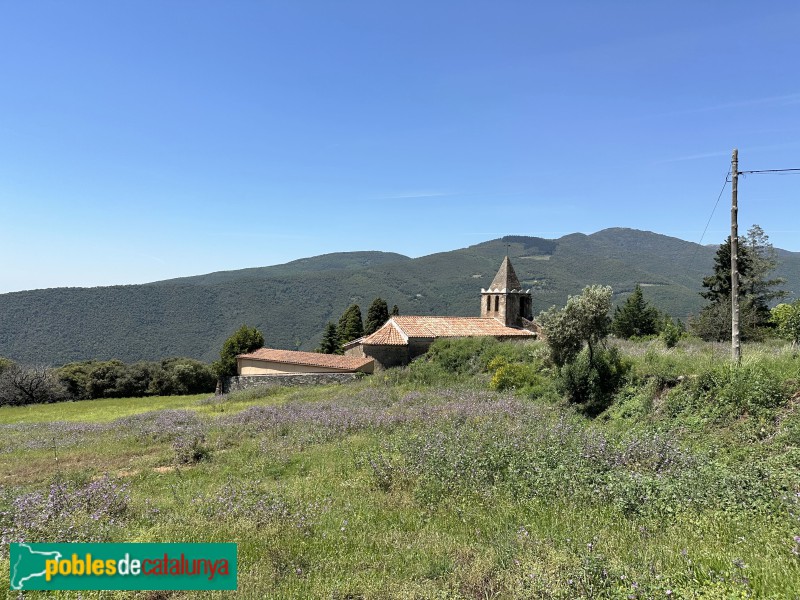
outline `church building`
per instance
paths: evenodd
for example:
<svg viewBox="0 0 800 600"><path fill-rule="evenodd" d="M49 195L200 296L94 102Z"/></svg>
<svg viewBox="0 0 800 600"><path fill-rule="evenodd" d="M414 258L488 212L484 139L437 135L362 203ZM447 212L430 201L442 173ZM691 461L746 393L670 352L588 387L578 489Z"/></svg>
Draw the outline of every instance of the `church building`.
<svg viewBox="0 0 800 600"><path fill-rule="evenodd" d="M345 356L374 358L376 368L386 368L408 364L414 358L426 352L432 343L440 338L491 337L502 340L513 339L536 339L537 328L533 321L530 289L524 291L507 255L488 289L481 289L480 317L412 316L395 316L375 332L344 345Z"/></svg>

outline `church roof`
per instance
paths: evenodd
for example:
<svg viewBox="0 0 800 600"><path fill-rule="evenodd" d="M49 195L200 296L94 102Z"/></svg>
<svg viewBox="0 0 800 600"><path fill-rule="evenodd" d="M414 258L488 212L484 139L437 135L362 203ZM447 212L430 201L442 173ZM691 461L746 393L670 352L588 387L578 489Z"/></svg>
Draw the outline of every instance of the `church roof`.
<svg viewBox="0 0 800 600"><path fill-rule="evenodd" d="M359 344L368 345L407 345L410 338L428 340L443 337L459 338L464 337L489 337L508 338L533 337L531 331L507 327L495 318L469 317L413 316L395 316L384 325L371 335L356 340L344 347L351 347Z"/></svg>
<svg viewBox="0 0 800 600"><path fill-rule="evenodd" d="M505 290L509 291L514 290L521 290L522 286L512 266L508 256L506 256L501 265L490 286L490 290Z"/></svg>
<svg viewBox="0 0 800 600"><path fill-rule="evenodd" d="M308 366L323 367L337 369L344 371L356 371L374 360L369 358L296 351L282 350L263 347L253 352L237 355L236 359L245 359Z"/></svg>

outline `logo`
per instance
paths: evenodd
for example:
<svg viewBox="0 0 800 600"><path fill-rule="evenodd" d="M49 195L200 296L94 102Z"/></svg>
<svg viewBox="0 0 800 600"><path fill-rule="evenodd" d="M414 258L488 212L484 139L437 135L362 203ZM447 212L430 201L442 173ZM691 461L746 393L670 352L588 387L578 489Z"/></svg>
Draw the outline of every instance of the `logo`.
<svg viewBox="0 0 800 600"><path fill-rule="evenodd" d="M202 543L192 544L170 543L130 543L114 544L92 543L12 543L10 547L10 586L12 590L237 590L237 545L232 543Z"/></svg>

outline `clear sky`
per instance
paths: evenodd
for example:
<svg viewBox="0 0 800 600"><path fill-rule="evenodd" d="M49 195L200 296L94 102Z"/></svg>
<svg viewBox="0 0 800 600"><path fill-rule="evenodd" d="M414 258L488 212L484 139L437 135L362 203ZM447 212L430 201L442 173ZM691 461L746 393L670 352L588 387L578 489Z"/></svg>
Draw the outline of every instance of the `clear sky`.
<svg viewBox="0 0 800 600"><path fill-rule="evenodd" d="M796 1L726 2L335 1L48 1L0 2L0 292L47 287L133 283L274 263L335 251L382 250L418 256L465 246L509 234L551 237L618 226L644 229L699 242L729 167L731 149L739 147L741 170L800 167L800 5ZM740 228L759 223L776 246L800 252L800 176L751 176L740 180ZM703 243L720 243L728 233L730 194L726 189Z"/></svg>

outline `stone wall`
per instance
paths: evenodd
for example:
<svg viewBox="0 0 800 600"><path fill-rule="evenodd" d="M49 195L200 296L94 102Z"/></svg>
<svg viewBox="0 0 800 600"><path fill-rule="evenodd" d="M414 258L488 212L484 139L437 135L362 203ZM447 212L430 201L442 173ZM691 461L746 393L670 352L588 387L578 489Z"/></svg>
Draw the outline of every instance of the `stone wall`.
<svg viewBox="0 0 800 600"><path fill-rule="evenodd" d="M371 345L367 346L360 344L345 350L345 355L371 358L375 360L374 368L376 371L383 370L388 368L407 365L410 362L408 345Z"/></svg>
<svg viewBox="0 0 800 600"><path fill-rule="evenodd" d="M380 370L398 366L403 366L409 364L409 347L406 345L375 345L365 346L361 345L363 355L375 359L376 370Z"/></svg>
<svg viewBox="0 0 800 600"><path fill-rule="evenodd" d="M307 373L303 374L234 376L223 379L222 394L262 386L268 386L272 387L281 386L320 385L334 383L345 383L355 381L365 375L361 373Z"/></svg>

